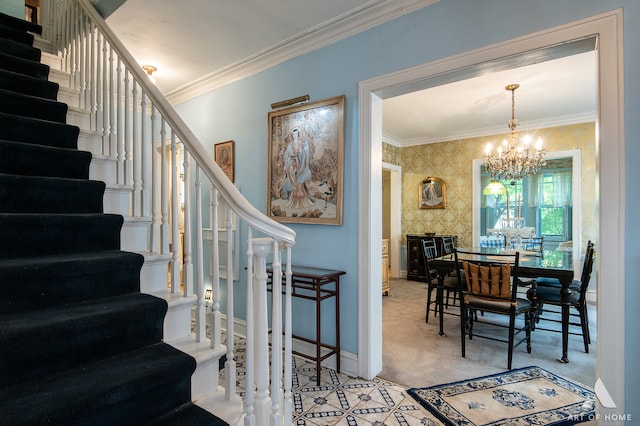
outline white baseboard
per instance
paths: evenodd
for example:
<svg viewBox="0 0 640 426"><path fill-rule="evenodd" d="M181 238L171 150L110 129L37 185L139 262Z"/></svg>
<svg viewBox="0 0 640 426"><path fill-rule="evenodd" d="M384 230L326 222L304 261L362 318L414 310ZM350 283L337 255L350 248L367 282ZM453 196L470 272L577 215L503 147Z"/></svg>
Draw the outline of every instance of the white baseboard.
<svg viewBox="0 0 640 426"><path fill-rule="evenodd" d="M356 354L342 350L340 352L340 372L351 376L358 377L358 356ZM313 353L315 346L309 343L293 339L292 346L295 351L307 354ZM239 337L246 338L246 321L237 319L234 322L234 334ZM331 356L323 361L321 365L335 370L337 365L335 356ZM222 314L221 317L222 322L221 327L226 333L226 315ZM301 357L301 359L308 359Z"/></svg>

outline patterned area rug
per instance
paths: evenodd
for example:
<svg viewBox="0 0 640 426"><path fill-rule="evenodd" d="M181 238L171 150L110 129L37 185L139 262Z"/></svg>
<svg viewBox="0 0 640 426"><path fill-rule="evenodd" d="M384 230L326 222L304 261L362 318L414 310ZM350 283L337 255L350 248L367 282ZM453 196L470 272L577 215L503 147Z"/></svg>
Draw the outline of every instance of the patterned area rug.
<svg viewBox="0 0 640 426"><path fill-rule="evenodd" d="M431 387L409 389L408 393L444 423L450 425L555 425L580 423L592 419L595 413L595 395L593 391L581 385L560 377L541 368L533 366L513 370L503 373Z"/></svg>
<svg viewBox="0 0 640 426"><path fill-rule="evenodd" d="M293 398L293 417L290 424L296 426L438 426L442 423L407 394L406 388L381 379L367 380L341 373L329 368L322 368L320 386L316 384L317 371L314 363L293 356L292 388ZM245 366L246 340L236 337L234 353L236 357L236 381L238 392L244 398L246 386ZM220 383L225 384L225 370L220 372Z"/></svg>

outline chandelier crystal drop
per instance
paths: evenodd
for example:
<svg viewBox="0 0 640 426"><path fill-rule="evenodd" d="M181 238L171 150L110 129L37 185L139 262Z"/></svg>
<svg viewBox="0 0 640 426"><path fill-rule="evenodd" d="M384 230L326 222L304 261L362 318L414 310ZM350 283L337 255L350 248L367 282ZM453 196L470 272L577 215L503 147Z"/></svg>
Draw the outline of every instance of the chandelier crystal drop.
<svg viewBox="0 0 640 426"><path fill-rule="evenodd" d="M538 169L545 166L545 150L542 149L542 140L539 138L534 147L531 144L531 136L520 139L516 130L519 121L515 118L515 91L519 86L519 84L510 84L504 88L512 92L512 114L511 119L507 121L509 129L509 133L507 137L498 148L496 156L491 151L492 147L489 143L486 148L485 167L490 174L492 180L510 180L512 185L515 185L516 181L526 176L537 173Z"/></svg>

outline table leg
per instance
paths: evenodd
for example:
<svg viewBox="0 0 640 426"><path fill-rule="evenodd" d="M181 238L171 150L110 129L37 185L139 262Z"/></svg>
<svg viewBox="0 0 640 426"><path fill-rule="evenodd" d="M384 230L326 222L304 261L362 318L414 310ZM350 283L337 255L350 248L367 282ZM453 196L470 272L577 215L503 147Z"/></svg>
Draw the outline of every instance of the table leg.
<svg viewBox="0 0 640 426"><path fill-rule="evenodd" d="M320 283L314 283L316 291L316 299L315 297L316 305L316 354L317 386L320 386L321 370L321 298Z"/></svg>
<svg viewBox="0 0 640 426"><path fill-rule="evenodd" d="M337 372L340 373L340 314L339 307L340 309L339 296L339 278L337 278L335 282L336 295L335 296L335 305L336 327L336 341L335 345L336 347L335 352L336 350L336 364Z"/></svg>
<svg viewBox="0 0 640 426"><path fill-rule="evenodd" d="M562 333L562 357L558 360L563 363L569 363L568 354L568 341L569 331L570 309L570 304L568 299L571 292L569 289L570 281L566 282L561 282L562 286L561 290L561 297Z"/></svg>

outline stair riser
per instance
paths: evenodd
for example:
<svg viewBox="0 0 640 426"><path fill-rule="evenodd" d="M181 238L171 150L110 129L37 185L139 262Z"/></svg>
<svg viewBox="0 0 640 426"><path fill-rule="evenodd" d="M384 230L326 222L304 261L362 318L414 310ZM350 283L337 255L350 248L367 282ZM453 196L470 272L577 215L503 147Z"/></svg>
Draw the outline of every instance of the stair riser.
<svg viewBox="0 0 640 426"><path fill-rule="evenodd" d="M151 222L150 220L133 220L128 219L124 223L122 230L121 237L122 249L125 250L140 252L148 251L149 249L148 243L150 239L149 235Z"/></svg>
<svg viewBox="0 0 640 426"><path fill-rule="evenodd" d="M36 62L28 60L4 53L0 52L0 68L10 71L42 79L47 81L50 70L49 66Z"/></svg>
<svg viewBox="0 0 640 426"><path fill-rule="evenodd" d="M111 361L90 366L79 375L63 375L58 379L45 380L38 387L18 386L11 389L12 404L5 403L8 394L0 390L0 410L3 414L3 421L13 426L20 425L48 424L63 425L141 425L190 401L190 376L195 369L195 362L192 358L162 344L158 344L130 355L126 354L116 357ZM163 349L155 355L156 347Z"/></svg>
<svg viewBox="0 0 640 426"><path fill-rule="evenodd" d="M66 123L68 106L60 102L34 97L0 89L0 112L50 121L61 123Z"/></svg>
<svg viewBox="0 0 640 426"><path fill-rule="evenodd" d="M91 161L91 164L89 170L89 178L93 180L99 180L104 182L108 185L117 183L116 182L115 161L104 157L98 158L94 156Z"/></svg>
<svg viewBox="0 0 640 426"><path fill-rule="evenodd" d="M182 338L191 334L191 304L189 301L188 303L170 304L165 319L163 328L164 330L164 336L165 342Z"/></svg>
<svg viewBox="0 0 640 426"><path fill-rule="evenodd" d="M28 176L45 176L78 179L86 179L90 176L89 169L91 161L91 153L74 150L53 148L15 142L0 141L0 173Z"/></svg>
<svg viewBox="0 0 640 426"><path fill-rule="evenodd" d="M17 321L8 320L4 321L3 332L0 336L0 358L4 361L0 367L0 385L4 387L18 382L31 380L41 376L64 371L79 364L92 362L148 345L160 342L162 338L162 324L167 307L164 300L140 294L114 299L108 299L103 303L95 302L64 311L53 310L49 313L35 312L33 316L23 316ZM59 342L66 342L65 345L42 345L42 341Z"/></svg>
<svg viewBox="0 0 640 426"><path fill-rule="evenodd" d="M79 108L79 96L78 92L67 88L61 87L58 91L57 97L57 101L67 104L70 108Z"/></svg>
<svg viewBox="0 0 640 426"><path fill-rule="evenodd" d="M0 175L0 212L5 213L103 213L103 197L105 186L103 182L84 180L8 175Z"/></svg>
<svg viewBox="0 0 640 426"><path fill-rule="evenodd" d="M68 258L58 257L52 258L48 261L34 262L0 262L0 275L2 279L0 287L3 297L0 301L0 314L16 313L48 308L65 304L71 304L131 293L140 292L140 272L144 260L143 256L133 253L117 251L113 252L99 252L92 256L86 255Z"/></svg>
<svg viewBox="0 0 640 426"><path fill-rule="evenodd" d="M0 139L5 140L44 145L46 146L77 149L77 142L79 131L79 127L25 117L20 117L13 115L0 113Z"/></svg>
<svg viewBox="0 0 640 426"><path fill-rule="evenodd" d="M36 43L34 43L34 47L41 49L41 58L40 62L44 65L48 66L51 70L60 71L62 68L62 61L61 57L60 57L47 52L51 51L50 46L46 46L50 49L48 50L40 46L41 43L38 42L43 39L36 39Z"/></svg>
<svg viewBox="0 0 640 426"><path fill-rule="evenodd" d="M121 216L111 215L43 215L0 214L0 227L3 231L0 235L0 257L7 259L30 256L58 255L88 252L103 250L116 250L120 248L120 232L123 221Z"/></svg>
<svg viewBox="0 0 640 426"><path fill-rule="evenodd" d="M0 16L0 25L1 25L20 31L25 32L29 32L37 34L42 34L42 26L31 22L2 13Z"/></svg>
<svg viewBox="0 0 640 426"><path fill-rule="evenodd" d="M131 189L119 187L107 187L105 191L104 202L104 209L105 213L120 214L126 216L130 215L131 193Z"/></svg>
<svg viewBox="0 0 640 426"><path fill-rule="evenodd" d="M51 67L49 71L48 80L59 84L61 87L70 88L70 77L68 73L63 72L58 69Z"/></svg>
<svg viewBox="0 0 640 426"><path fill-rule="evenodd" d="M41 56L40 50L14 41L0 38L0 52L1 52L25 59L35 61L39 61Z"/></svg>
<svg viewBox="0 0 640 426"><path fill-rule="evenodd" d="M168 272L169 258L168 254L163 256L149 256L145 258L145 261L141 271L140 283L141 287L141 292L146 293L153 293L166 292L168 283Z"/></svg>
<svg viewBox="0 0 640 426"><path fill-rule="evenodd" d="M211 395L218 387L219 381L219 369L218 371L219 358L216 357L208 359L202 362L198 362L196 370L192 377L191 390L192 400L199 400Z"/></svg>
<svg viewBox="0 0 640 426"><path fill-rule="evenodd" d="M7 26L0 24L0 37L7 39L30 46L32 46L34 41L34 36L26 32L17 30Z"/></svg>
<svg viewBox="0 0 640 426"><path fill-rule="evenodd" d="M0 88L5 90L43 98L50 100L56 100L58 96L58 84L41 79L24 75L17 73L0 69Z"/></svg>
<svg viewBox="0 0 640 426"><path fill-rule="evenodd" d="M77 143L78 149L90 152L95 155L103 156L102 147L102 133L89 132L81 130L78 138ZM115 180L111 181L105 181L108 183L115 183Z"/></svg>
<svg viewBox="0 0 640 426"><path fill-rule="evenodd" d="M91 129L91 118L90 114L85 111L76 109L71 107L68 111L65 117L66 123L70 125L76 126L82 129Z"/></svg>

